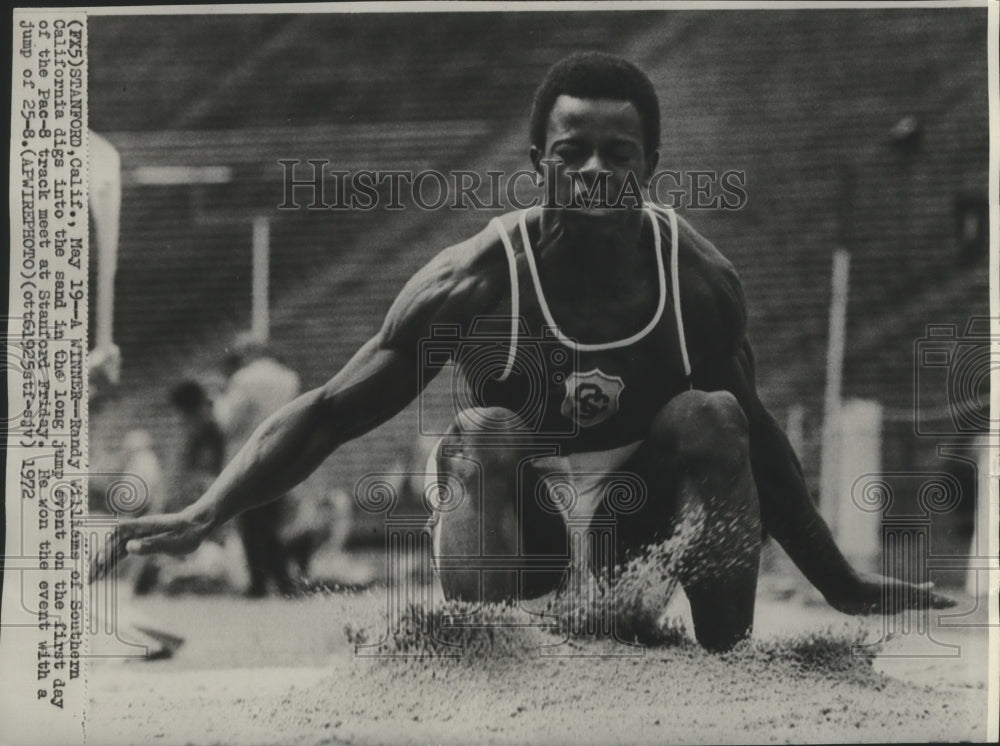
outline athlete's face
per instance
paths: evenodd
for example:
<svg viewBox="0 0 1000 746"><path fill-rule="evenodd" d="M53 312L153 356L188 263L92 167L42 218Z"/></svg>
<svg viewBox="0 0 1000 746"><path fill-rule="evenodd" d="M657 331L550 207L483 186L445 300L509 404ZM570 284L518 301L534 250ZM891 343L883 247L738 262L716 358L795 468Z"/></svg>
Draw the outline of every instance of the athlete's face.
<svg viewBox="0 0 1000 746"><path fill-rule="evenodd" d="M642 119L636 107L631 102L606 99L585 99L562 95L555 101L548 119L546 142L544 152L532 146L531 157L534 167L542 177L547 200L562 208L563 214L587 220L611 218L622 213L624 208L635 207L639 189L646 184L658 160L658 152L645 153Z"/></svg>

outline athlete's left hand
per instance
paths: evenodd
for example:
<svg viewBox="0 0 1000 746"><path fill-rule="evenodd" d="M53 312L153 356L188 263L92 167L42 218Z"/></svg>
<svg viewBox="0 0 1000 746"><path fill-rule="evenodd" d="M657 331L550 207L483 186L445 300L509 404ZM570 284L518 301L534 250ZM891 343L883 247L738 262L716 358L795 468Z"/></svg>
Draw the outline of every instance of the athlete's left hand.
<svg viewBox="0 0 1000 746"><path fill-rule="evenodd" d="M934 582L927 582L918 584L876 574L859 574L853 586L849 591L826 597L831 606L844 613L855 615L864 614L893 614L909 609L942 609L955 607L956 601L946 596L933 592Z"/></svg>
<svg viewBox="0 0 1000 746"><path fill-rule="evenodd" d="M125 557L130 554L141 555L159 553L178 555L193 552L207 536L213 527L212 522L206 517L196 512L192 505L179 512L144 516L132 519L122 519L103 545L93 554L90 569L89 582L103 578Z"/></svg>

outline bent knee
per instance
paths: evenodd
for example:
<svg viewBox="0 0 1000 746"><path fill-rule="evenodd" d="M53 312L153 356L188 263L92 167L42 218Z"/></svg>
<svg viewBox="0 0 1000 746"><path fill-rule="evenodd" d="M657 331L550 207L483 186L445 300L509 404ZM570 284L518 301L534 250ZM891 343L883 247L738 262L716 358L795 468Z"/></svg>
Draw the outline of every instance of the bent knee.
<svg viewBox="0 0 1000 746"><path fill-rule="evenodd" d="M737 399L729 391L688 391L679 395L669 402L657 415L651 427L651 437L673 449L680 455L699 459L725 457L726 461L743 462L749 457L749 431L747 418Z"/></svg>
<svg viewBox="0 0 1000 746"><path fill-rule="evenodd" d="M475 407L461 410L456 417L442 443L445 447L443 452L439 449L438 456L439 464L443 454L461 455L466 459L470 458L484 465L505 463L519 455L518 445L522 440L526 431L522 420L514 411L500 407Z"/></svg>

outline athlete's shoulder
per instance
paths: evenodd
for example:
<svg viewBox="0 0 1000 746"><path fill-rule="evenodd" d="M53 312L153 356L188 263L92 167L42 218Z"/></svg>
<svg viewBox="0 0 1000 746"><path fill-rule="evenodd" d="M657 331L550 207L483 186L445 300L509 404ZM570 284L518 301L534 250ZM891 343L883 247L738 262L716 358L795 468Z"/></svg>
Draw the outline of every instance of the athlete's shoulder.
<svg viewBox="0 0 1000 746"><path fill-rule="evenodd" d="M746 301L743 286L738 273L732 262L709 240L696 230L687 220L678 215L678 258L682 300L685 311L689 306L692 312L684 317L714 327L704 331L724 345L727 350L736 348L741 342L745 333L747 316Z"/></svg>
<svg viewBox="0 0 1000 746"><path fill-rule="evenodd" d="M538 223L542 213L542 209L515 210L498 215L489 221L483 230L488 239L496 238L500 242L500 230L511 238L519 229L520 222L523 217L529 227Z"/></svg>
<svg viewBox="0 0 1000 746"><path fill-rule="evenodd" d="M442 271L489 279L502 270L499 274L506 278L507 267L505 243L515 245L519 242L513 240L517 232L521 213L516 211L498 215L488 220L477 233L460 242L447 247L433 258L424 268L431 273L438 273Z"/></svg>
<svg viewBox="0 0 1000 746"><path fill-rule="evenodd" d="M382 331L383 343L397 347L427 335L434 324L465 324L481 314L488 314L510 289L509 265L501 231L509 234L518 219L516 214L499 216L500 230L493 220L475 234L442 250L413 275L398 295L388 313Z"/></svg>
<svg viewBox="0 0 1000 746"><path fill-rule="evenodd" d="M679 251L681 263L691 264L697 270L707 273L708 280L722 279L727 282L738 281L738 276L732 263L713 243L699 232L682 216L675 213L678 227Z"/></svg>

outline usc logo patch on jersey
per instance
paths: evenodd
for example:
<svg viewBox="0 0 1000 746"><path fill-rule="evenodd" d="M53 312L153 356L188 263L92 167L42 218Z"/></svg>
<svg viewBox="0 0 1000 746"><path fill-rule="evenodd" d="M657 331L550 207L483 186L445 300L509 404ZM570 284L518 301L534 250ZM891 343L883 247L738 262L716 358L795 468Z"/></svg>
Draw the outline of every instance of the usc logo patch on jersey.
<svg viewBox="0 0 1000 746"><path fill-rule="evenodd" d="M566 390L561 409L561 414L577 423L581 427L590 427L606 421L618 412L620 395L625 386L622 378L605 374L597 368L583 373L570 373L565 382Z"/></svg>

